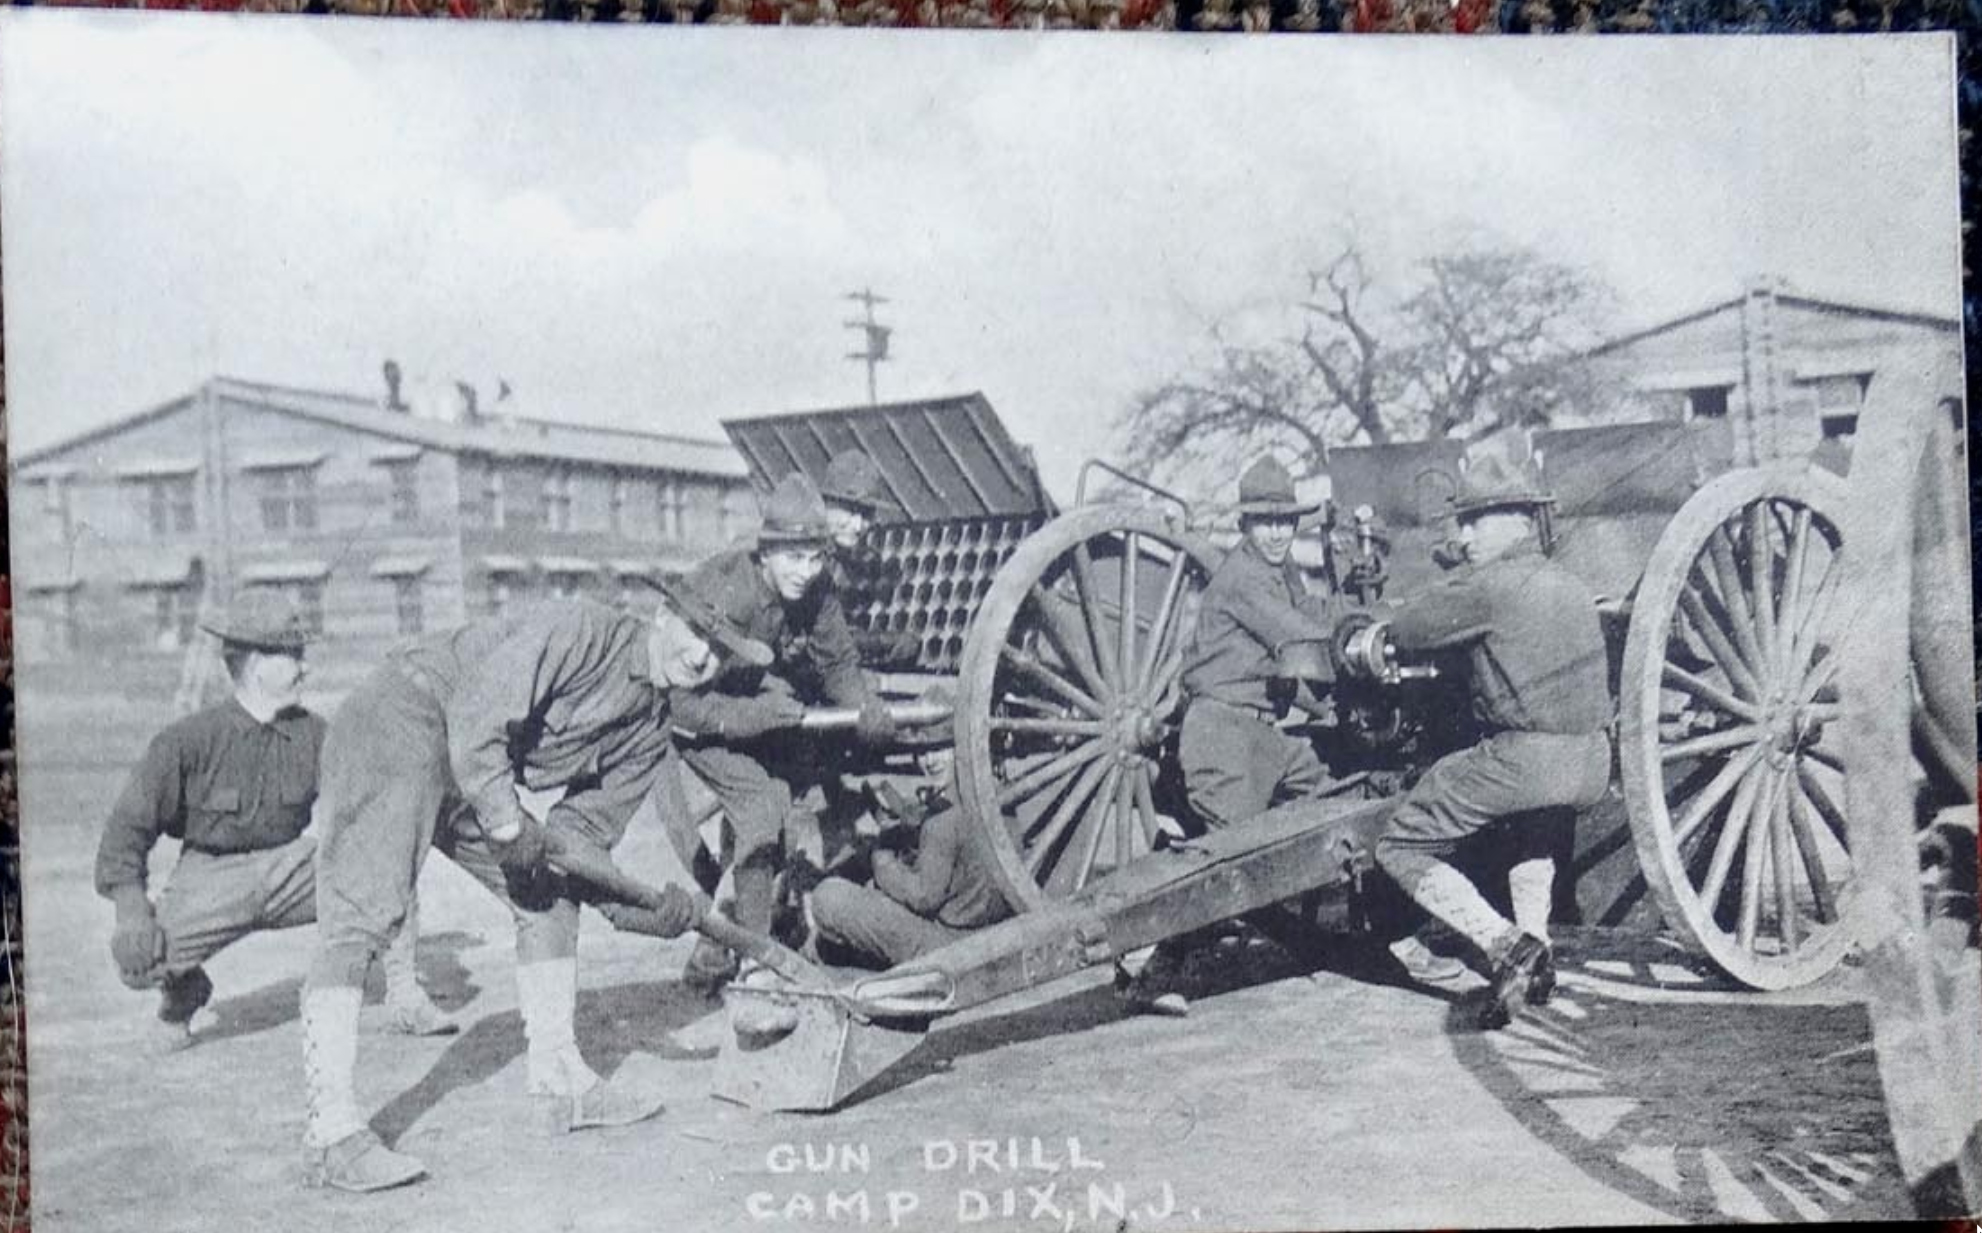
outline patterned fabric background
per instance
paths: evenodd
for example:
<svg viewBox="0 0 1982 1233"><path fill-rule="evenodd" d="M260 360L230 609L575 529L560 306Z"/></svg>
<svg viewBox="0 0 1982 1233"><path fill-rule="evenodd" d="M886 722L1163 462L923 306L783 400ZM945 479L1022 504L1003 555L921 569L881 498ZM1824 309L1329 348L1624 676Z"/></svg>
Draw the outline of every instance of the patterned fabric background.
<svg viewBox="0 0 1982 1233"><path fill-rule="evenodd" d="M671 23L1037 29L1135 29L1192 32L1290 32L1496 34L1658 33L1663 34L1851 33L1941 30L1959 33L1959 101L1967 392L1971 432L1975 430L1982 361L1975 266L1976 175L1972 136L1982 107L1982 0L646 0L134 0L128 4L57 2L52 7L330 14L357 17ZM19 941L18 816L14 788L10 602L7 578L0 573L0 825L0 1105L0 1233L29 1229L29 1155ZM1982 488L1971 474L1972 510L1982 509ZM0 403L0 460L4 460L4 405ZM5 507L0 504L0 545L5 543Z"/></svg>

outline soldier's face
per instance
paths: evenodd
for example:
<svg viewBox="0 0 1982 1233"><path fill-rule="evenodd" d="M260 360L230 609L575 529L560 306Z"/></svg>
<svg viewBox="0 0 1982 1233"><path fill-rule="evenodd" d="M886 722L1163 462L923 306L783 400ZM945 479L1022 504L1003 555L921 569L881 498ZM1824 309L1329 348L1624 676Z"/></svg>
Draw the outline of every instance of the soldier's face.
<svg viewBox="0 0 1982 1233"><path fill-rule="evenodd" d="M1474 561L1483 562L1497 559L1534 532L1533 516L1518 510L1491 510L1460 522L1460 538L1467 546L1469 555Z"/></svg>
<svg viewBox="0 0 1982 1233"><path fill-rule="evenodd" d="M1287 559L1294 539L1297 520L1291 517L1274 517L1248 516L1242 519L1242 528L1247 539L1258 554L1271 565L1280 565Z"/></svg>
<svg viewBox="0 0 1982 1233"><path fill-rule="evenodd" d="M763 570L767 582L784 602L791 603L801 599L823 570L826 558L824 549L810 546L791 546L766 549L762 555Z"/></svg>
<svg viewBox="0 0 1982 1233"><path fill-rule="evenodd" d="M251 656L243 674L244 682L262 699L276 709L301 705L302 687L307 675L302 653L255 652Z"/></svg>
<svg viewBox="0 0 1982 1233"><path fill-rule="evenodd" d="M649 642L650 661L666 685L673 688L694 688L711 680L720 668L720 656L711 644L673 613L664 609L656 617Z"/></svg>
<svg viewBox="0 0 1982 1233"><path fill-rule="evenodd" d="M828 502L828 520L833 541L836 547L844 551L856 550L870 523L865 513L852 507Z"/></svg>

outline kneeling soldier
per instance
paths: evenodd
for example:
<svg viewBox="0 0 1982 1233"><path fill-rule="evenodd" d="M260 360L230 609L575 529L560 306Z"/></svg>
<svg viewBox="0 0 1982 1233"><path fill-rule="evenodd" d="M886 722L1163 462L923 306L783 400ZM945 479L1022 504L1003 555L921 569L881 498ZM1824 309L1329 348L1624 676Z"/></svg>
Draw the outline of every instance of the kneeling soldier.
<svg viewBox="0 0 1982 1233"><path fill-rule="evenodd" d="M965 830L965 813L951 805L920 823L913 861L884 846L873 853L871 888L837 876L825 879L810 893L810 913L819 939L853 953L860 961L887 967L919 956L1013 915L994 873Z"/></svg>
<svg viewBox="0 0 1982 1233"><path fill-rule="evenodd" d="M439 849L511 907L516 924L517 992L527 1043L528 1082L555 1131L630 1124L661 1111L657 1097L601 1078L584 1062L574 1036L579 888L544 864L549 835L522 807L517 788L564 791L547 816L561 843L610 850L651 788L669 748L669 690L701 684L720 667L717 650L767 663L769 651L723 627L693 628L685 620L690 605L673 598L649 622L584 600L529 605L400 647L346 700L328 731L323 752L324 823L318 877L319 949L304 990L303 1019L308 1097L308 1181L360 1192L402 1184L424 1175L420 1162L384 1147L357 1112L353 1083L358 977L407 907L429 845ZM693 897L671 885L665 907L653 912L600 908L617 926L673 937L694 925Z"/></svg>
<svg viewBox="0 0 1982 1233"><path fill-rule="evenodd" d="M1400 652L1462 651L1466 658L1472 710L1485 739L1437 761L1406 796L1376 844L1375 860L1416 902L1478 947L1492 966L1493 994L1481 1018L1484 1028L1504 1026L1522 1004L1544 1004L1555 984L1552 957L1544 936L1553 881L1553 861L1531 856L1508 874L1518 925L1501 917L1464 875L1443 859L1465 837L1520 814L1541 825L1553 811L1585 809L1598 801L1609 784L1607 655L1594 597L1580 579L1544 555L1538 514L1551 500L1524 466L1490 453L1465 471L1453 506L1471 561L1397 611L1386 634Z"/></svg>
<svg viewBox="0 0 1982 1233"><path fill-rule="evenodd" d="M214 992L203 964L220 950L251 933L313 923L315 838L305 832L318 791L318 761L326 721L300 706L307 638L299 614L272 589L249 589L237 594L220 623L202 627L219 640L234 696L177 721L154 737L115 805L103 832L95 865L95 888L117 906L112 951L122 979L132 988L160 987L156 1048L168 1052L192 1043L191 1019ZM417 986L414 964L416 925L410 901L406 920L384 953L389 1029L410 1034L443 1034L459 1029ZM162 835L182 840L181 854L155 907L147 892L147 858Z"/></svg>

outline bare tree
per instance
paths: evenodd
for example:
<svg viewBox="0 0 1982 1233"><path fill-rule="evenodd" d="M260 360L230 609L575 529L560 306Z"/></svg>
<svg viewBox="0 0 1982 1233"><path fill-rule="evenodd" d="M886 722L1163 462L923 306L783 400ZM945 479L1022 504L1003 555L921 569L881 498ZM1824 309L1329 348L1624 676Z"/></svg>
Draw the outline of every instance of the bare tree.
<svg viewBox="0 0 1982 1233"><path fill-rule="evenodd" d="M1506 424L1545 425L1563 411L1589 405L1595 389L1576 358L1609 308L1608 292L1588 275L1524 249L1472 246L1420 262L1407 285L1388 289L1374 277L1360 248L1351 240L1305 276L1305 295L1291 306L1295 328L1282 340L1250 345L1235 344L1213 328L1214 357L1194 373L1171 378L1140 393L1118 419L1129 462L1170 477L1229 467L1267 447L1292 455L1297 472L1319 471L1331 446L1481 433Z"/></svg>

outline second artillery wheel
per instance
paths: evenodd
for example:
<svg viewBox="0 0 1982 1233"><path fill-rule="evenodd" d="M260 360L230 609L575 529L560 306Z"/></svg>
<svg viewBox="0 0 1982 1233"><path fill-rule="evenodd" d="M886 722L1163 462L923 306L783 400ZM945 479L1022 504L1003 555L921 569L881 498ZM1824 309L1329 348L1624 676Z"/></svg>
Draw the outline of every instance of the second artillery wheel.
<svg viewBox="0 0 1982 1233"><path fill-rule="evenodd" d="M1159 753L1173 741L1181 697L1182 656L1200 593L1216 559L1215 549L1148 507L1100 505L1070 511L1029 536L1000 570L974 618L960 667L955 723L958 800L977 828L977 840L987 846L1010 902L1022 909L1059 899L1149 851L1169 818L1159 804Z"/></svg>
<svg viewBox="0 0 1982 1233"><path fill-rule="evenodd" d="M1852 942L1838 894L1850 871L1842 765L1835 728L1840 717L1833 627L1844 492L1841 480L1821 470L1774 469L1733 472L1708 483L1688 501L1661 537L1648 562L1633 607L1619 687L1621 779L1639 863L1668 923L1728 974L1754 988L1777 989L1809 983L1833 969Z"/></svg>

